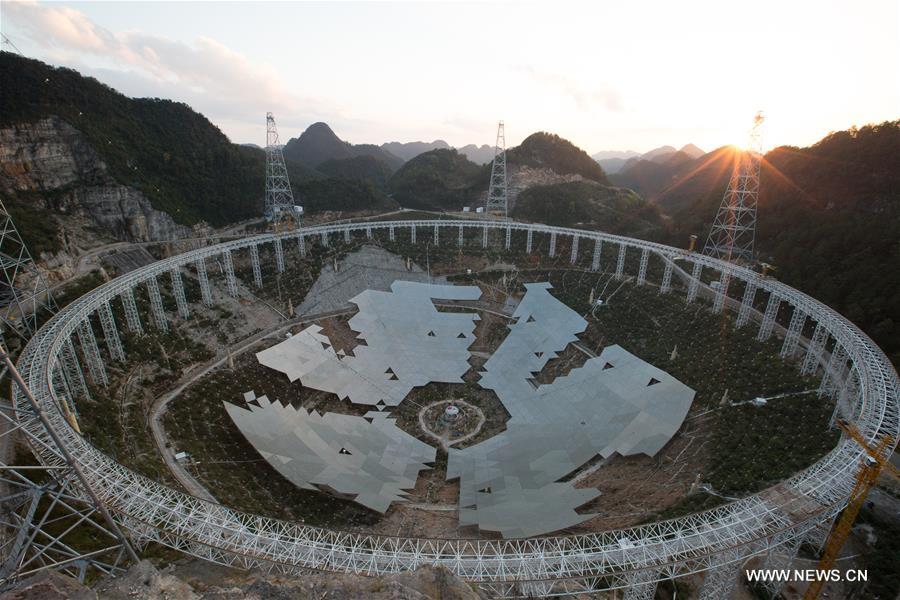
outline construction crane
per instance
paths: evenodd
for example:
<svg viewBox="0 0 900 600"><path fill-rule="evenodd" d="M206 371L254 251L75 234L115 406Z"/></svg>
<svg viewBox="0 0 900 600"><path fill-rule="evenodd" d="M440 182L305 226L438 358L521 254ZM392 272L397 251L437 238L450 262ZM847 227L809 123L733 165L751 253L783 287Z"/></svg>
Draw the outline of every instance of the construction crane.
<svg viewBox="0 0 900 600"><path fill-rule="evenodd" d="M840 419L836 422L840 428L867 452L857 472L855 484L850 494L848 503L827 539L818 567L819 573L830 571L833 567L869 492L883 470L900 479L900 472L889 460L894 441L891 436L884 436L874 446L870 444L854 425ZM826 582L825 578L818 577L808 586L803 600L815 600L819 595Z"/></svg>

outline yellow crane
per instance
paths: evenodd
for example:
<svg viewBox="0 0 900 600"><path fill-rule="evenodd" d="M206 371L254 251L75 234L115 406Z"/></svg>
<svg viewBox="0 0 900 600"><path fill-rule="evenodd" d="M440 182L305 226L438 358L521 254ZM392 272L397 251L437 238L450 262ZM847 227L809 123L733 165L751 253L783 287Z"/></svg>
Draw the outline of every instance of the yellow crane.
<svg viewBox="0 0 900 600"><path fill-rule="evenodd" d="M883 436L874 446L870 444L854 425L840 419L836 422L843 431L866 451L866 455L861 463L855 479L855 484L850 494L848 503L827 539L818 566L819 572L831 571L867 496L883 470L900 479L900 471L889 462L890 454L886 451L894 446L891 436ZM808 586L803 600L815 600L819 595L825 583L825 578L817 578Z"/></svg>

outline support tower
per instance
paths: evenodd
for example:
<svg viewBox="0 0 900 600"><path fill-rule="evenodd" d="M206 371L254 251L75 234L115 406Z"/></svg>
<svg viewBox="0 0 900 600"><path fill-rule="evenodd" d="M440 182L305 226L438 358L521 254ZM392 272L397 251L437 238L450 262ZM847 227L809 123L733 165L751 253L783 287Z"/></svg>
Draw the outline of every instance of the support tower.
<svg viewBox="0 0 900 600"><path fill-rule="evenodd" d="M490 184L486 201L485 212L498 214L505 218L508 214L508 194L504 123L499 121L495 149L495 153L492 165Z"/></svg>
<svg viewBox="0 0 900 600"><path fill-rule="evenodd" d="M265 216L267 220L273 221L290 215L295 212L300 213L302 209L296 210L288 176L273 114L269 112L266 117L267 127ZM299 213L295 215L299 221Z"/></svg>
<svg viewBox="0 0 900 600"><path fill-rule="evenodd" d="M2 265L2 279L0 283L0 325L2 329L0 336L4 336L11 331L24 340L29 339L39 326L39 317L47 318L57 309L49 289L36 266L9 213L0 201L0 265Z"/></svg>
<svg viewBox="0 0 900 600"><path fill-rule="evenodd" d="M715 220L703 250L703 254L716 258L736 262L749 262L753 260L757 205L759 187L761 152L760 134L764 116L759 112L755 115L753 125L750 131L750 141L746 151L740 153Z"/></svg>

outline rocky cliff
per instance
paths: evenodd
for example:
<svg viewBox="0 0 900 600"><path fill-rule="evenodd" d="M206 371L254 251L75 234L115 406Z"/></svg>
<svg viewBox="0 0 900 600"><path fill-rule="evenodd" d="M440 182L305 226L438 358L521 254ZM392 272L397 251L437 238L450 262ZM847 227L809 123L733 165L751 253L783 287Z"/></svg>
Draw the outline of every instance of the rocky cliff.
<svg viewBox="0 0 900 600"><path fill-rule="evenodd" d="M141 192L117 182L111 177L105 164L83 134L64 120L57 117L50 117L31 123L23 123L0 129L0 192L6 202L34 209L51 210L53 217L65 222L83 218L102 236L125 241L153 241L185 237L191 232L190 228L176 224L169 214L155 209Z"/></svg>

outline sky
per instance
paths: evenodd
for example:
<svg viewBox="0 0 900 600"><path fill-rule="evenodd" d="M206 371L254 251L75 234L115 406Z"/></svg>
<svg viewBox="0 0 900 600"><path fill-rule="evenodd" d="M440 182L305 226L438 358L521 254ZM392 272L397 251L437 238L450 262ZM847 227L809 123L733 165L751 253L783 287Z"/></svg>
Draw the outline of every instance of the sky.
<svg viewBox="0 0 900 600"><path fill-rule="evenodd" d="M364 2L14 2L0 1L0 29L24 55L91 75L130 96L161 97L186 102L217 125L235 142L265 145L265 112L274 112L283 143L316 121L326 121L341 138L357 144L442 139L453 145L493 144L498 120L505 120L507 147L536 131L555 132L591 153L603 150L647 151L658 146L694 143L707 151L726 144L744 145L755 111L764 111L763 147L812 144L831 131L900 117L900 3L895 0L847 1L659 2Z"/></svg>

